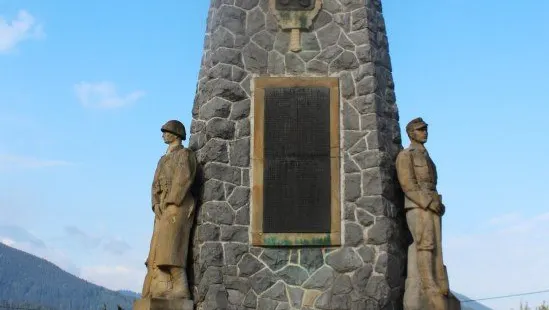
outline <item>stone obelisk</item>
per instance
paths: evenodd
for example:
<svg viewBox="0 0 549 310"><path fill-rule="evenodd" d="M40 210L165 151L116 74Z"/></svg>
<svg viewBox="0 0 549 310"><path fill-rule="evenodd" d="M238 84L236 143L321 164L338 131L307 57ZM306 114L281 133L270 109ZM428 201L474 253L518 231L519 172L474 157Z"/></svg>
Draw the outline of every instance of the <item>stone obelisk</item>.
<svg viewBox="0 0 549 310"><path fill-rule="evenodd" d="M395 176L395 158L402 147L386 32L380 0L212 0L209 10L202 62L194 105L189 147L196 152L200 167L197 183L198 210L193 239L192 272L193 298L198 309L402 309L407 245L401 194ZM301 197L288 184L307 187L299 173L281 183L273 176L290 172L270 166L294 160L290 157L278 160L280 145L271 147L278 138L289 141L293 138L284 131L286 125L304 130L305 134L318 135L319 161L312 164L303 159L300 164L319 165L319 180L307 179L327 187L329 192L318 190L322 212L298 211L291 214L299 206L279 204L280 212L272 209L278 199ZM319 119L303 119L295 125L281 115L282 111L301 111L314 115L315 108L305 109L316 104L323 109L318 111ZM287 150L304 158L308 150L290 143ZM272 194L282 190L294 193L282 198ZM302 210L313 210L311 204L304 203ZM310 223L307 216L325 224ZM306 219L294 222L295 215ZM279 219L287 215L288 224ZM284 233L269 233L278 229ZM291 106L300 102L300 108ZM280 118L270 121L271 116Z"/></svg>

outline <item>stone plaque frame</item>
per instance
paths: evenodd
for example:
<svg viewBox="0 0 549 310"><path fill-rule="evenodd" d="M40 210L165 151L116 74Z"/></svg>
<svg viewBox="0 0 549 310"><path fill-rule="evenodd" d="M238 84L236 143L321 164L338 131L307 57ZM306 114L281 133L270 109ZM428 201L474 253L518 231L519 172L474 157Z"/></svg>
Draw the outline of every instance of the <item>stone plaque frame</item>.
<svg viewBox="0 0 549 310"><path fill-rule="evenodd" d="M251 157L252 161L252 185L251 208L251 232L252 246L341 246L341 217L340 146L340 106L339 79L334 77L259 77L254 79L253 104L253 144ZM264 119L265 89L269 87L326 87L330 89L330 165L331 183L330 207L331 221L330 230L322 233L263 233L263 203L264 145Z"/></svg>

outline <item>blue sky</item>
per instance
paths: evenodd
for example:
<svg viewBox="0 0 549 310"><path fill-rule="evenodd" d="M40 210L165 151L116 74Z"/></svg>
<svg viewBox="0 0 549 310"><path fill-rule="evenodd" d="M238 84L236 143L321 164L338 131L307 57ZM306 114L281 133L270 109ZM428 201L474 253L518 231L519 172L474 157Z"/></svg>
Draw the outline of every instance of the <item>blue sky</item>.
<svg viewBox="0 0 549 310"><path fill-rule="evenodd" d="M177 118L189 125L202 49L208 1L76 1L0 0L0 189L0 232L5 242L49 259L75 274L110 288L140 290L152 224L150 205L150 185L157 161L165 150L158 128L168 119ZM439 169L439 188L448 210L443 223L444 251L452 288L472 298L478 298L549 289L549 200L548 196L549 148L545 140L549 127L549 76L549 2L543 0L517 1L484 1L440 0L407 1L387 0L383 2L402 129L411 118L422 116L430 125L428 148ZM520 297L485 302L496 309L517 308ZM523 301L534 303L549 299L549 293L522 297Z"/></svg>

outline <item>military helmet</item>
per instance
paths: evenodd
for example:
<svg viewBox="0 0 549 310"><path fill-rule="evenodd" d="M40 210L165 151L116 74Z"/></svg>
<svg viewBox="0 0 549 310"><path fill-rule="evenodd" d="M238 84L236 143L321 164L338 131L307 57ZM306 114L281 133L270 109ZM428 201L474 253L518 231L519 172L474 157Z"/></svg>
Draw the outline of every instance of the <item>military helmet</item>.
<svg viewBox="0 0 549 310"><path fill-rule="evenodd" d="M162 133L163 132L168 132L176 135L182 139L182 140L186 140L186 131L184 125L180 121L176 120L170 120L164 124L161 128Z"/></svg>

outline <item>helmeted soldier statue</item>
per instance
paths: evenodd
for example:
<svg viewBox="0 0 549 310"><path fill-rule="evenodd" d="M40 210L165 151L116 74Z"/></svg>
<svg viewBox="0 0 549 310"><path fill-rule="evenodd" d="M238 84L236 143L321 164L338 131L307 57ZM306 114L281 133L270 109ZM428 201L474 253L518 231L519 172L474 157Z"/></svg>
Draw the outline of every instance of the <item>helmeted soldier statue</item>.
<svg viewBox="0 0 549 310"><path fill-rule="evenodd" d="M422 118L415 118L406 125L406 131L411 142L410 146L399 153L396 162L396 168L399 182L405 195L405 206L407 223L413 238L413 242L408 251L408 273L406 281L404 300L404 310L434 310L457 309L454 301L458 301L450 293L447 273L443 261L441 244L441 218L445 212L445 207L437 190L437 170L424 145L428 138L427 125Z"/></svg>
<svg viewBox="0 0 549 310"><path fill-rule="evenodd" d="M162 136L168 147L166 154L159 159L152 185L152 209L155 215L153 235L151 239L149 255L146 261L147 271L143 287L142 298L191 299L186 273L186 266L189 243L189 236L194 217L195 200L191 193L190 189L195 176L196 166L196 157L192 151L182 146L182 141L186 139L186 133L184 125L176 120L170 120L161 127Z"/></svg>

